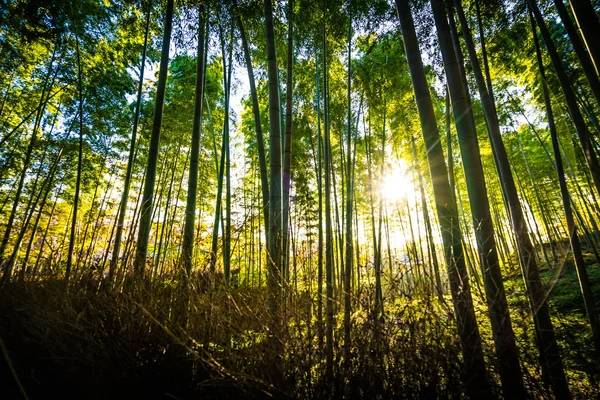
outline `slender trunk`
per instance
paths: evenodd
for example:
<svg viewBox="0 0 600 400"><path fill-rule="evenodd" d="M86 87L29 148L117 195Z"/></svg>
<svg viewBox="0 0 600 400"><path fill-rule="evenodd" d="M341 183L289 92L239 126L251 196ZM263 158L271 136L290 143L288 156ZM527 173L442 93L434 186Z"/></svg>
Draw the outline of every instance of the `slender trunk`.
<svg viewBox="0 0 600 400"><path fill-rule="evenodd" d="M600 75L600 38L598 34L600 31L600 23L598 20L598 15L590 0L569 0L576 21L578 25L587 48L590 54L597 74Z"/></svg>
<svg viewBox="0 0 600 400"><path fill-rule="evenodd" d="M230 37L230 45L228 58L226 64L225 51L225 44L222 32L222 28L220 25L220 35L222 52L224 75L225 100L224 111L224 131L223 135L224 139L224 146L222 151L225 153L225 175L226 183L225 206L225 213L223 247L223 264L225 281L228 285L230 277L231 251L231 168L230 145L230 134L229 117L231 80L232 72L233 34L233 25Z"/></svg>
<svg viewBox="0 0 600 400"><path fill-rule="evenodd" d="M523 273L530 300L530 306L532 310L542 365L546 370L554 391L557 398L571 398L570 392L559 352L559 347L556 341L548 307L546 300L546 295L534 257L533 249L528 253L530 260L526 268L523 268ZM533 38L538 59L542 56L535 28L534 16L530 14Z"/></svg>
<svg viewBox="0 0 600 400"><path fill-rule="evenodd" d="M105 191L96 220L93 227L90 241L90 245L88 248L87 255L83 264L89 266L90 270L97 269L99 262L94 252L98 237L98 232L103 225L104 227L104 221L106 214L106 207L108 203L108 199L112 197L114 185L114 175L105 190ZM109 248L112 238L112 232L107 242Z"/></svg>
<svg viewBox="0 0 600 400"><path fill-rule="evenodd" d="M326 277L326 377L328 382L333 382L333 325L334 321L333 314L333 292L334 244L332 225L331 194L331 156L329 114L328 89L328 79L326 49L326 27L324 23L323 28L323 77L324 107L324 135L325 195L326 255L325 267Z"/></svg>
<svg viewBox="0 0 600 400"><path fill-rule="evenodd" d="M365 145L369 186L370 213L372 238L373 244L373 266L375 267L378 261L378 247L377 232L375 226L375 217L373 193L375 189L373 184L374 180L372 171L371 150L370 139L371 141L371 135L370 116L369 119L369 125L365 139ZM376 274L375 303L379 302L381 290L381 281L377 278L378 274ZM378 308L376 304L374 309Z"/></svg>
<svg viewBox="0 0 600 400"><path fill-rule="evenodd" d="M224 178L225 162L224 142L222 145L222 150L220 156L219 168L217 170L218 177L217 194L214 218L211 249L210 266L210 271L212 275L216 270L217 258L219 223L220 225L222 210L222 194Z"/></svg>
<svg viewBox="0 0 600 400"><path fill-rule="evenodd" d="M214 129L214 124L212 119L212 115L206 92L205 97L211 131L211 135L213 146L213 151L215 162L215 169L217 176L218 183L217 184L217 192L213 227L210 260L210 271L211 275L214 275L216 269L217 257L218 239L219 225L221 218L222 193L224 177L225 156L225 152L223 151L224 143L222 143L220 157L217 154L216 139Z"/></svg>
<svg viewBox="0 0 600 400"><path fill-rule="evenodd" d="M191 275L193 250L194 240L194 229L196 218L196 214L200 141L202 121L204 82L204 55L205 17L204 4L200 4L199 9L198 37L197 54L196 85L195 91L194 114L192 134L192 144L190 158L190 165L185 218L183 248L183 266L182 277L184 286L186 287Z"/></svg>
<svg viewBox="0 0 600 400"><path fill-rule="evenodd" d="M576 129L579 139L582 148L597 191L600 193L600 165L595 151L590 140L590 135L585 121L579 109L576 97L568 77L563 66L562 61L552 40L550 33L535 0L528 0L529 7L534 16L537 25L540 29L541 34L549 54L565 98L570 115ZM579 3L571 1L572 4ZM595 32L596 37L598 31Z"/></svg>
<svg viewBox="0 0 600 400"><path fill-rule="evenodd" d="M267 64L269 99L270 149L270 177L269 228L267 255L268 269L267 279L268 293L268 307L270 315L268 340L269 348L269 377L273 383L281 383L281 364L282 351L280 339L281 330L280 313L281 291L281 231L282 223L281 206L282 188L281 171L282 167L281 142L281 134L279 88L272 4L271 0L265 0L264 6L266 33Z"/></svg>
<svg viewBox="0 0 600 400"><path fill-rule="evenodd" d="M343 253L341 250L343 240L342 238L343 234L340 225L340 217L337 186L335 170L335 166L333 160L331 145L331 138L329 142L329 156L331 176L331 181L332 183L331 188L333 195L332 228L337 234L337 238L334 234L334 255L333 260L334 264L333 273L333 290L335 297L342 294L342 292L336 288L342 286L342 280L343 271L341 274L339 269L343 269L343 265L339 265L343 263ZM341 302L341 298L339 299L335 299L337 305L337 302ZM329 101L329 97L327 97L327 101Z"/></svg>
<svg viewBox="0 0 600 400"><path fill-rule="evenodd" d="M268 217L269 209L269 188L265 149L261 118L260 113L260 109L253 71L252 62L248 45L244 28L240 17L238 15L238 26L240 33L249 80L250 92L252 103L252 109L254 118L256 134L260 174L262 197L262 207L264 218L265 233L269 227Z"/></svg>
<svg viewBox="0 0 600 400"><path fill-rule="evenodd" d="M10 277L14 263L17 257L23 239L27 231L31 218L32 218L39 201L45 191L44 186L51 181L53 172L50 172L43 182L38 193L37 188L38 183L44 164L46 151L44 151L36 176L28 203L25 209L25 219L20 229L10 257L8 261L8 267L9 272L5 275L7 279ZM23 282L25 278L25 263L24 263L19 273L19 281Z"/></svg>
<svg viewBox="0 0 600 400"><path fill-rule="evenodd" d="M155 107L146 171L146 176L141 207L140 221L134 263L134 278L143 279L146 264L149 238L152 220L153 197L156 179L156 174L162 121L169 61L169 52L172 28L172 20L173 16L174 0L167 0L162 48Z"/></svg>
<svg viewBox="0 0 600 400"><path fill-rule="evenodd" d="M52 208L49 215L48 220L41 239L41 243L33 270L34 270L33 275L35 276L39 266L43 252L43 250L51 223L61 190L59 189L55 197ZM61 188L62 190L62 183ZM40 212L41 214L41 209Z"/></svg>
<svg viewBox="0 0 600 400"><path fill-rule="evenodd" d="M289 0L287 6L288 31L287 48L287 72L286 95L285 130L283 153L283 169L282 182L283 196L282 225L281 265L283 275L285 280L284 284L286 288L289 280L289 262L288 258L289 244L289 226L291 175L292 143L292 123L293 117L292 113L293 89L293 63L294 59L293 48L293 0Z"/></svg>
<svg viewBox="0 0 600 400"><path fill-rule="evenodd" d="M75 234L79 202L81 182L81 178L83 159L83 101L82 82L81 57L79 47L79 38L76 34L76 44L77 62L78 78L79 112L79 138L78 159L78 163L75 193L73 203L73 207L69 246L65 275L65 284L68 284L71 271L71 267L73 262L73 254L75 243Z"/></svg>
<svg viewBox="0 0 600 400"><path fill-rule="evenodd" d="M376 283L375 304L375 317L378 318L383 315L383 299L381 278L382 260L382 239L383 207L383 197L381 193L379 194L378 221L378 234L376 255L375 262L375 279ZM385 149L387 109L386 99L384 96L384 107L381 140L381 154L379 176L379 180L383 179L385 166Z"/></svg>
<svg viewBox="0 0 600 400"><path fill-rule="evenodd" d="M77 276L77 272L79 268L81 262L84 257L85 245L87 238L88 233L91 223L94 212L97 207L96 202L98 194L98 190L101 185L101 177L97 182L95 186L94 193L92 197L90 208L86 219L84 231L79 251L77 256L77 260L75 264L75 276ZM102 177L104 170L104 163L99 173L99 176Z"/></svg>
<svg viewBox="0 0 600 400"><path fill-rule="evenodd" d="M26 267L33 244L34 239L36 231L40 221L47 198L52 189L52 182L54 178L58 164L61 158L64 147L59 151L48 177L46 184L46 189L42 188L44 191L44 195L42 199L40 204L39 211L34 222L24 258L23 257L23 262L24 268ZM60 189L56 192L59 193ZM62 189L62 182L61 187Z"/></svg>
<svg viewBox="0 0 600 400"><path fill-rule="evenodd" d="M476 15L478 26L482 56L484 67L488 92L493 101L494 99L493 89L492 87L491 76L489 68L486 45L484 38L484 31L479 2L479 0L475 0Z"/></svg>
<svg viewBox="0 0 600 400"><path fill-rule="evenodd" d="M159 254L162 251L162 261L157 262L156 271L157 276L162 276L163 269L166 262L166 258L172 233L175 220L175 216L177 212L179 199L180 197L183 185L183 181L185 174L185 168L182 172L179 182L177 192L175 196L175 203L173 206L169 205L165 208L165 214L167 214L169 209L173 210L171 214L169 227L167 231L167 236L164 245L165 249L163 252L159 247ZM190 149L188 149L184 163L184 165L187 165L189 160L190 154ZM162 231L161 233L161 246L162 244ZM165 217L165 224L168 218L169 217ZM162 271L158 274L158 270Z"/></svg>
<svg viewBox="0 0 600 400"><path fill-rule="evenodd" d="M127 168L118 213L114 247L109 267L108 284L112 285L116 269L120 254L120 249L123 232L125 216L127 209L127 205L129 198L129 194L131 183L131 178L135 153L137 132L142 98L143 80L145 70L146 54L148 42L150 18L152 6L148 0L144 42L144 46L142 52L138 86L136 106L134 115L133 128L130 145Z"/></svg>
<svg viewBox="0 0 600 400"><path fill-rule="evenodd" d="M56 53L56 46L48 66L48 70L43 82L41 98L37 108L37 112L30 140L27 148L22 170L20 175L18 184L16 189L12 207L0 245L0 260L4 260L4 255L10 238L15 218L17 213L17 209L21 199L21 193L24 185L27 172L36 142L44 111L46 102L44 100L46 96L46 92L51 89L52 72L53 70L52 65L55 59ZM4 280L10 277L7 276L7 269L10 263L5 265Z"/></svg>
<svg viewBox="0 0 600 400"><path fill-rule="evenodd" d="M433 272L435 281L435 291L437 294L439 299L442 300L443 292L437 255L433 238L433 234L429 214L425 193L423 179L420 168L418 168L417 161L417 153L414 136L412 141L413 147L413 154L417 171L419 185L419 189L422 207L423 216L426 230L428 250L430 255L433 268Z"/></svg>
<svg viewBox="0 0 600 400"><path fill-rule="evenodd" d="M152 277L156 279L159 265L161 259L163 243L163 238L165 227L168 223L169 210L171 205L173 186L179 158L180 146L178 146L177 153L174 160L173 160L171 172L163 214L163 221L161 225L160 233L158 227L159 223L157 222L155 245L155 257ZM180 273L180 279L182 279L182 285L186 285L189 278L188 271L186 270ZM185 300L177 312L182 316L186 315L183 309L186 303ZM156 209L158 210L159 203L157 201L157 205ZM177 321L183 323L185 319ZM187 295L184 292L183 296ZM188 160L186 157L186 164ZM185 236L184 238L184 244L185 242ZM186 266L184 263L184 269Z"/></svg>
<svg viewBox="0 0 600 400"><path fill-rule="evenodd" d="M145 182L147 170L144 169L137 198L136 199L135 206L129 229L129 233L126 242L126 246L124 252L124 256L122 256L123 262L118 265L121 271L124 271L132 252L132 248L135 244L133 238L135 236L137 228L139 223L141 207L141 200L143 193L143 189Z"/></svg>
<svg viewBox="0 0 600 400"><path fill-rule="evenodd" d="M480 175L472 178L481 183L477 194L470 199L480 250L487 260L481 263L484 267L485 287L494 335L494 339L500 363L500 372L504 395L509 398L522 398L526 395L520 367L517 350L497 255L496 243L493 238L494 233L483 175L483 169L479 169ZM503 192L503 196L509 206L510 214L513 218L513 228L515 232L523 228L522 212L505 147L501 135L495 104L485 80L477 55L471 32L460 0L454 0L468 52L473 73L475 77L485 116L489 137ZM518 241L530 241L527 232L517 233ZM473 121L472 132L476 139L475 125ZM447 0L448 10L452 9L451 3ZM465 162L465 172L470 167ZM519 243L521 249L528 245ZM469 177L466 183L470 183Z"/></svg>
<svg viewBox="0 0 600 400"><path fill-rule="evenodd" d="M596 311L588 276L575 223L571 206L571 200L566 181L564 168L560 151L558 136L556 129L542 58L536 42L536 53L542 89L554 155L556 172L558 177L561 195L562 203L565 213L570 243L574 258L575 265L586 310L593 336L594 344L596 352L600 354L600 322Z"/></svg>
<svg viewBox="0 0 600 400"><path fill-rule="evenodd" d="M491 390L487 381L480 338L471 295L463 253L457 208L447 179L448 175L427 80L421 57L417 38L408 0L395 0L403 34L405 50L419 114L429 165L438 217L440 222L451 291L453 299L458 331L460 337L466 372L469 377L468 390L477 398L487 396L491 397ZM447 22L443 6L438 2L437 7L439 13L440 6L443 20L446 26L446 46L450 48Z"/></svg>
<svg viewBox="0 0 600 400"><path fill-rule="evenodd" d="M317 130L318 137L317 146L317 169L318 205L318 243L317 278L318 282L317 295L317 326L319 351L322 351L324 342L323 321L323 244L323 193L322 170L322 150L323 146L322 141L321 125L320 92L319 84L320 80L319 73L319 60L317 54L315 59L316 69L316 98Z"/></svg>
<svg viewBox="0 0 600 400"><path fill-rule="evenodd" d="M569 37L591 89L598 104L600 105L600 80L588 53L582 40L578 34L577 30L562 0L553 0L561 20ZM597 29L600 29L600 24L597 24ZM598 36L598 31L594 34ZM598 18L596 17L596 23Z"/></svg>
<svg viewBox="0 0 600 400"><path fill-rule="evenodd" d="M345 209L346 215L345 255L344 282L344 368L346 377L350 377L351 373L351 312L351 276L353 268L353 243L352 214L354 195L353 196L352 139L352 101L351 97L352 71L352 52L351 54L353 32L352 27L352 18L350 18L348 30L348 54L347 101L347 135L346 140L347 144L346 175L346 205ZM346 385L346 393L349 395L350 386Z"/></svg>

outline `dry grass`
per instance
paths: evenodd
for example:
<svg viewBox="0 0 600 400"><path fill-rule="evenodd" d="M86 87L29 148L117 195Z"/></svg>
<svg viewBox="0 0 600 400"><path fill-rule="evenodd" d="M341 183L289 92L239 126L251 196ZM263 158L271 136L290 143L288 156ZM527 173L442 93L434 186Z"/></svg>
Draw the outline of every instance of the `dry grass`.
<svg viewBox="0 0 600 400"><path fill-rule="evenodd" d="M460 350L451 309L419 290L406 293L399 287L389 286L384 321L375 321L367 310L372 308L372 291L365 285L361 297L356 298L352 318L353 357L351 374L345 374L342 368L342 308L337 301L334 343L335 365L333 382L325 378L324 356L319 344L314 297L303 291L286 299L285 330L282 338L284 353L281 362L284 378L274 387L268 383L266 348L266 291L262 289L244 287L212 290L195 288L186 308L177 285L162 281L140 285L134 294L99 289L89 282L72 283L66 292L62 281L48 280L7 285L0 293L0 335L7 353L0 369L2 382L8 382L8 398L24 398L15 381L19 380L28 398L119 399L148 398L152 399L325 398L464 398ZM549 396L537 375L525 369L526 384L536 398ZM492 345L482 327L491 377L498 392ZM522 352L525 365L536 365L535 349ZM182 318L182 307L188 310L187 318ZM479 321L487 319L480 312Z"/></svg>

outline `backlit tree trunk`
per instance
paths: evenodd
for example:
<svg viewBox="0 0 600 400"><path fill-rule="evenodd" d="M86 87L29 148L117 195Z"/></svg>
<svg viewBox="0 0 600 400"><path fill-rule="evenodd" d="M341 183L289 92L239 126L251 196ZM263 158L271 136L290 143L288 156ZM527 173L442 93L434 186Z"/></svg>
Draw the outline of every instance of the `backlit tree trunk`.
<svg viewBox="0 0 600 400"><path fill-rule="evenodd" d="M143 278L147 258L148 244L151 226L154 190L156 179L156 172L158 157L166 84L168 71L170 42L171 38L174 0L167 0L164 31L155 106L153 123L146 169L146 177L143 194L138 235L134 263L134 277L139 278Z"/></svg>
<svg viewBox="0 0 600 400"><path fill-rule="evenodd" d="M438 216L440 222L450 285L465 365L465 369L470 379L467 386L470 393L480 396L491 395L489 384L487 380L479 333L474 311L466 267L463 255L461 235L459 227L457 210L447 178L448 177L432 102L420 52L409 4L407 0L395 0L401 25L405 50L421 123L421 127L426 148ZM438 2L436 6L438 19L442 18L446 28L439 36L446 35L444 45L452 52L452 46L443 5Z"/></svg>

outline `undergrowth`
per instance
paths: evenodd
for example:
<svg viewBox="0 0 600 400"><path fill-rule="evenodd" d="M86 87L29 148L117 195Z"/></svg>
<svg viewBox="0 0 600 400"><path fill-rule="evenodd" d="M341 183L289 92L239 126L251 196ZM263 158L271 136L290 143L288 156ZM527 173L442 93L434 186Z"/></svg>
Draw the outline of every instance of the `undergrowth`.
<svg viewBox="0 0 600 400"><path fill-rule="evenodd" d="M325 328L317 323L315 297L308 288L289 294L286 300L282 339L284 352L281 358L282 380L271 386L268 373L265 323L268 319L265 290L241 286L213 290L195 290L189 300L187 318L182 318L180 297L176 286L157 280L132 293L101 289L88 281L72 282L66 290L61 280L6 284L0 293L0 334L3 358L0 373L5 398L122 399L143 398L147 399L330 398L463 398L464 394L460 349L449 294L442 303L436 298L387 284L385 318L375 320L369 311L372 307L371 288L366 284L354 299L352 321L352 371L347 375L342 368L343 316L341 302L336 302L334 336L335 364L333 380L326 378L324 357L319 332ZM553 288L551 306L571 387L576 398L591 398L597 395L598 370L593 361L590 334L576 298L577 289L568 270ZM535 341L521 280L518 276L507 280L506 285L527 388L533 398L550 398L549 389L542 383ZM490 328L482 298L474 292L486 359L494 389L500 393ZM600 268L595 266L589 270L596 288L600 286Z"/></svg>

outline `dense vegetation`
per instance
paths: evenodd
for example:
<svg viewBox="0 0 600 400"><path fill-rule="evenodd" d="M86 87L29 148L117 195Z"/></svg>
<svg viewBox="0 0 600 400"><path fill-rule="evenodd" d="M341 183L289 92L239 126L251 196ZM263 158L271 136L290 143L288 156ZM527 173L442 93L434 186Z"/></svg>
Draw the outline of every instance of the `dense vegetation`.
<svg viewBox="0 0 600 400"><path fill-rule="evenodd" d="M596 398L600 392L600 203L600 3L594 0L370 0L222 1L200 0L0 0L0 394L4 398L385 398Z"/></svg>

